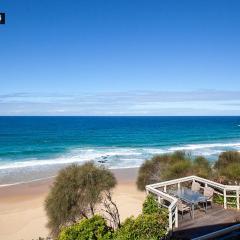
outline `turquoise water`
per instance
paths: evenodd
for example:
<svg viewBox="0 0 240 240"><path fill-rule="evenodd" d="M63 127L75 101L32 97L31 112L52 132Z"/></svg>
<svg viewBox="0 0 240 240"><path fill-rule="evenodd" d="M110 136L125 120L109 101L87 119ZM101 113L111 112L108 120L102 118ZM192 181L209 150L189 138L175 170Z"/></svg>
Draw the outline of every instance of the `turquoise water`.
<svg viewBox="0 0 240 240"><path fill-rule="evenodd" d="M240 150L240 117L0 117L0 183L5 182L14 182L19 174L29 176L33 179L38 176L36 173L65 164L73 162L77 162L81 163L89 160L93 160L100 164L113 168L135 167L140 165L144 160L156 154L170 152L177 150L185 150L194 155L205 155L210 161L214 161L220 152L226 150ZM15 176L13 181L10 176Z"/></svg>

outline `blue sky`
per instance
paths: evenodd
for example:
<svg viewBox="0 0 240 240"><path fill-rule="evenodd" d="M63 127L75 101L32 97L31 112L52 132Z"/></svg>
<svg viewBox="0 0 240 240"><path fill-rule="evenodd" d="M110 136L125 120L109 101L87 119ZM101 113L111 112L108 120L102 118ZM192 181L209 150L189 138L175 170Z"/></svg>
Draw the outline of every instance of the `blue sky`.
<svg viewBox="0 0 240 240"><path fill-rule="evenodd" d="M240 115L240 2L236 0L198 0L194 1L164 0L130 0L63 1L31 0L0 0L0 12L6 12L6 25L0 25L0 115Z"/></svg>

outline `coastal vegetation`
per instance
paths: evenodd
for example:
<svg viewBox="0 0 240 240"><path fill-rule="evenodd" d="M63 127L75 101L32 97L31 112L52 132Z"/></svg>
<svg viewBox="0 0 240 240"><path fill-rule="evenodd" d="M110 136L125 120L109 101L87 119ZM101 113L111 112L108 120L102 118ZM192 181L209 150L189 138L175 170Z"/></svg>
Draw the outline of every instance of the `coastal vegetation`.
<svg viewBox="0 0 240 240"><path fill-rule="evenodd" d="M111 190L116 186L117 182L112 172L105 168L94 164L93 162L89 162L80 166L75 164L71 165L60 171L45 202L45 207L49 221L48 225L54 238L60 240L106 240L110 239L117 240L140 240L147 239L158 240L163 239L167 236L168 230L168 213L165 208L161 207L155 197L149 194L143 204L142 213L136 217L130 217L121 223L118 208L112 198ZM205 178L217 180L220 182L235 183L239 181L240 169L239 170L240 158L240 153L231 151L221 153L218 159L212 166L207 159L201 156L194 157L184 152L177 151L171 154L158 155L149 160L145 161L140 168L137 181L137 185L140 190L144 190L146 185L157 182L192 175L197 175ZM214 202L221 204L223 200L221 197L214 198Z"/></svg>
<svg viewBox="0 0 240 240"><path fill-rule="evenodd" d="M79 166L75 164L69 166L60 171L53 185L49 194L46 199L45 207L49 221L48 226L51 231L51 235L54 239L63 240L139 240L148 239L157 240L162 239L167 235L168 219L168 213L164 208L160 207L157 201L152 195L148 195L143 205L142 213L136 217L130 217L120 224L120 218L117 206L112 199L111 190L116 184L116 180L114 176L110 171L91 162Z"/></svg>
<svg viewBox="0 0 240 240"><path fill-rule="evenodd" d="M139 190L145 190L145 185L158 182L187 176L195 174L201 177L207 177L211 176L211 168L210 164L207 159L201 156L193 158L188 154L182 151L177 151L171 154L156 155L151 159L144 162L141 166L139 170L137 181L137 186Z"/></svg>
<svg viewBox="0 0 240 240"><path fill-rule="evenodd" d="M114 237L115 240L140 240L149 239L156 240L163 239L168 233L167 229L168 225L168 214L165 208L160 207L157 201L154 196L148 195L143 205L142 212L137 218L131 217L126 219L119 229L115 232Z"/></svg>
<svg viewBox="0 0 240 240"><path fill-rule="evenodd" d="M84 219L70 226L63 228L59 236L58 240L91 240L89 239L95 240L93 239L102 240L109 240L113 238L113 231L107 224L106 220L102 217L98 215L96 215L88 219Z"/></svg>
<svg viewBox="0 0 240 240"><path fill-rule="evenodd" d="M227 151L220 154L217 161L212 166L207 159L201 156L194 157L181 151L178 151L170 154L157 155L150 159L145 161L141 166L139 170L137 181L137 186L139 190L145 190L146 185L158 182L192 175L196 175L200 177L211 179L221 183L232 184L240 184L240 153L236 151Z"/></svg>
<svg viewBox="0 0 240 240"><path fill-rule="evenodd" d="M57 236L62 227L74 224L83 218L87 219L95 215L97 205L104 201L106 193L109 195L111 190L116 184L116 180L112 172L104 168L96 166L91 161L80 166L75 164L69 166L60 171L55 181L45 202L45 208L48 218L48 227L50 228L52 236Z"/></svg>
<svg viewBox="0 0 240 240"><path fill-rule="evenodd" d="M147 239L158 240L162 239L167 236L168 216L166 210L159 206L156 200L153 196L149 195L146 199L143 205L142 214L141 214L135 218L133 217L128 218L115 230L107 225L107 221L105 220L103 216L95 215L88 219L84 219L70 226L64 227L60 233L58 240L120 240L143 240Z"/></svg>
<svg viewBox="0 0 240 240"><path fill-rule="evenodd" d="M222 152L219 156L218 160L215 162L214 167L215 173L216 171L215 177L218 182L220 182L230 184L240 184L240 153L236 151L225 151L227 152Z"/></svg>

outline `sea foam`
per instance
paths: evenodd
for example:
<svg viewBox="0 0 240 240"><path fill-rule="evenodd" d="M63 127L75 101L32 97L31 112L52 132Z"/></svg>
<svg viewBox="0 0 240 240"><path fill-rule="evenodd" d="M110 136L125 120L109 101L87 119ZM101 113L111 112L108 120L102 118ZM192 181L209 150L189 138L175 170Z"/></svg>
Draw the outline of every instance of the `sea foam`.
<svg viewBox="0 0 240 240"><path fill-rule="evenodd" d="M143 161L157 154L170 153L176 151L185 151L189 152L193 155L202 155L208 157L215 157L223 151L228 150L233 150L240 151L240 145L239 141L234 143L215 143L193 144L189 144L180 146L172 147L154 147L145 148L112 147L78 148L72 149L54 158L47 159L24 159L24 161L7 162L0 164L0 170L14 169L21 168L31 168L52 165L76 163L82 163L88 161L95 161L96 163L103 164L110 168L117 168L136 167L140 166Z"/></svg>

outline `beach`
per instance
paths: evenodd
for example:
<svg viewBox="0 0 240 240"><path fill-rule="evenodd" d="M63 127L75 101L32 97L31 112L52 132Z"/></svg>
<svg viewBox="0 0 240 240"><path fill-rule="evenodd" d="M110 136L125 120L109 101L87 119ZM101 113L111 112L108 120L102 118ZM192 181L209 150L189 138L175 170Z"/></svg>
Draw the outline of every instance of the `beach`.
<svg viewBox="0 0 240 240"><path fill-rule="evenodd" d="M10 186L0 188L0 239L9 240L30 240L48 236L48 230L46 226L47 218L44 209L44 201L48 193L50 187L54 179L54 178ZM118 169L112 170L116 177L119 184L113 189L113 197L118 206L122 221L128 216L139 214L145 197L145 192L138 191L135 184L138 168L127 168L125 169Z"/></svg>

